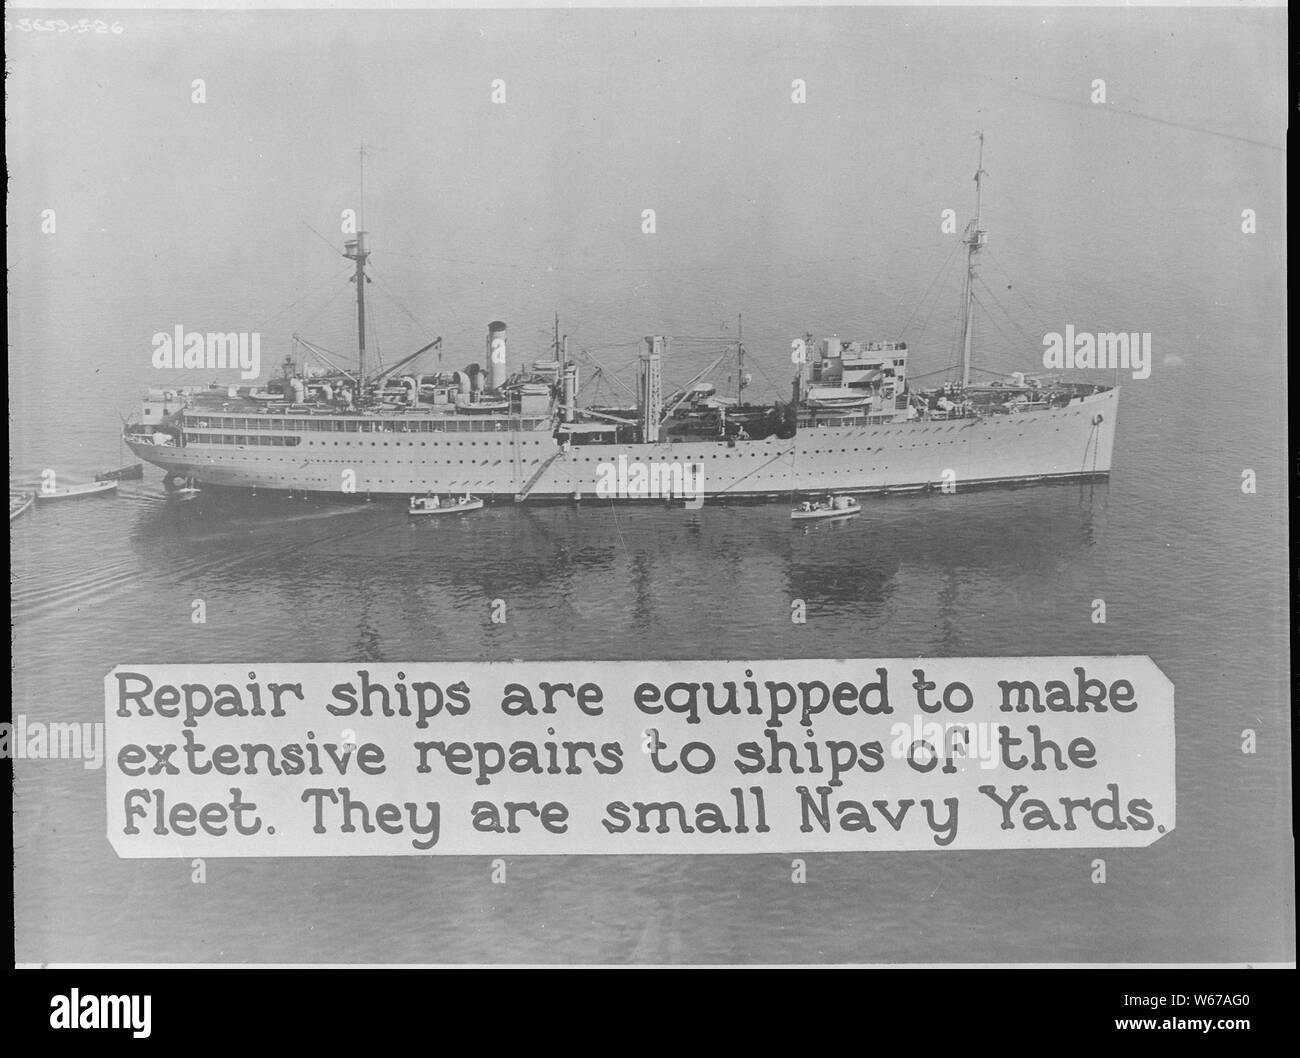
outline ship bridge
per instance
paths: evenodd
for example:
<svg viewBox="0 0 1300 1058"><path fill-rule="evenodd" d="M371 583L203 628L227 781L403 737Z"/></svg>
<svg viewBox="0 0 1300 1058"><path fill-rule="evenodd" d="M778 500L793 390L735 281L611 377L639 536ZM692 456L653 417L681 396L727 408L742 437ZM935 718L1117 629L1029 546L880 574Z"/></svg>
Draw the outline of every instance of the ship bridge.
<svg viewBox="0 0 1300 1058"><path fill-rule="evenodd" d="M901 341L853 341L831 336L814 343L806 336L805 343L814 347L817 355L811 366L810 377L800 383L803 410L802 419L804 425L819 425L851 418L856 423L885 423L906 415L906 368L908 351L906 343Z"/></svg>

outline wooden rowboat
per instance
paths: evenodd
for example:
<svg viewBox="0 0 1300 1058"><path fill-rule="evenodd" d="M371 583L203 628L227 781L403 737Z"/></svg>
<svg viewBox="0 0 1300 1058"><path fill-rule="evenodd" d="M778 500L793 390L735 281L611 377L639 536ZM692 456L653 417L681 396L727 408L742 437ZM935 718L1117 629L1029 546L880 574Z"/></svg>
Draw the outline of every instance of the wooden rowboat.
<svg viewBox="0 0 1300 1058"><path fill-rule="evenodd" d="M56 500L80 498L87 496L104 494L115 491L118 486L117 481L110 480L70 486L48 490L38 490L35 497L37 501L45 502Z"/></svg>
<svg viewBox="0 0 1300 1058"><path fill-rule="evenodd" d="M33 506L34 496L31 492L11 492L9 500L9 517L11 522Z"/></svg>

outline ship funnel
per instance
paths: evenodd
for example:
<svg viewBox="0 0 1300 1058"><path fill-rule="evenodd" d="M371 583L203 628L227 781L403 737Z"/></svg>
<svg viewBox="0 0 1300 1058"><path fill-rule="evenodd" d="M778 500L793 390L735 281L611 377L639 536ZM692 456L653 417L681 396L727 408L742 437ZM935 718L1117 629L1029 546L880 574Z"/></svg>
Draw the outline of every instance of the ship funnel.
<svg viewBox="0 0 1300 1058"><path fill-rule="evenodd" d="M507 378L507 348L506 339L507 325L501 321L493 321L488 326L486 345L486 353L488 361L489 387L494 390L498 390L505 385Z"/></svg>
<svg viewBox="0 0 1300 1058"><path fill-rule="evenodd" d="M562 421L569 422L574 420L574 406L576 401L578 366L571 362L566 362L563 369L562 390L562 403L564 407L562 414Z"/></svg>

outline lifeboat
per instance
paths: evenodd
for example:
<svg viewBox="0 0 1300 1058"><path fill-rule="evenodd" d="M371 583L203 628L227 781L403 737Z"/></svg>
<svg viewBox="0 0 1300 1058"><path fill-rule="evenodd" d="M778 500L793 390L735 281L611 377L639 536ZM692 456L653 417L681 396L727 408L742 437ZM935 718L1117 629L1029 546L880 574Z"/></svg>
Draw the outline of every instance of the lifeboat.
<svg viewBox="0 0 1300 1058"><path fill-rule="evenodd" d="M865 407L872 399L870 393L851 389L846 387L811 387L808 391L805 399L808 406L815 408L834 410L852 410Z"/></svg>
<svg viewBox="0 0 1300 1058"><path fill-rule="evenodd" d="M848 517L858 515L861 511L861 503L851 496L831 496L824 502L806 502L791 511L791 520L796 521Z"/></svg>
<svg viewBox="0 0 1300 1058"><path fill-rule="evenodd" d="M438 515L462 513L481 509L484 505L483 499L469 495L441 500L438 496L411 496L407 513L412 516L425 515Z"/></svg>

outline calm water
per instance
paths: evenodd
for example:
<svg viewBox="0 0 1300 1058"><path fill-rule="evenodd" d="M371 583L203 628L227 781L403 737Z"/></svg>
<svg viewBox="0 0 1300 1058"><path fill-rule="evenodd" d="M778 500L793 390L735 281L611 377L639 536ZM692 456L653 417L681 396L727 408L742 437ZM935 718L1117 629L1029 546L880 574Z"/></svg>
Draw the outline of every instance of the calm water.
<svg viewBox="0 0 1300 1058"><path fill-rule="evenodd" d="M513 860L509 886L492 886L481 858L209 861L207 885L190 885L188 861L118 861L104 838L103 775L71 762L19 763L15 799L17 942L19 960L710 961L1293 960L1285 551L1283 154L1269 92L1283 77L1284 15L1250 12L497 14L347 19L328 16L133 16L113 41L10 39L11 481L30 482L46 466L74 481L121 462L117 419L158 376L147 366L151 333L172 327L261 331L273 363L296 329L335 350L348 348L346 268L305 225L331 236L356 195L347 151L372 142L365 221L374 234L378 341L390 360L443 333L448 369L479 358L486 321L506 318L517 357L543 356L551 315L622 378L640 333L732 335L741 312L758 395L786 391L788 338L805 330L908 338L918 374L952 363L957 281L939 210L969 211L974 127L989 137L981 362L998 369L1032 368L1044 329L1150 330L1157 361L1151 379L1125 382L1111 482L877 501L851 524L792 530L784 506L665 508L498 506L461 521L413 525L398 506L207 494L191 505L167 503L156 470L111 498L38 508L13 525L14 709L33 719L100 719L103 674L116 663L1149 653L1177 686L1178 829L1148 849L1108 851L1109 884L1089 884L1090 851L809 856L809 885L791 886L785 857L556 857ZM1114 108L1089 108L1086 85L1106 77ZM707 363L697 350L668 369L681 382ZM505 108L485 103L493 77L510 87ZM509 624L488 622L490 599L509 600ZM809 601L808 624L789 624L793 597ZM803 109L788 101L793 77L810 84ZM57 235L36 230L43 208L58 210ZM1245 727L1260 732L1256 756L1238 750ZM1092 599L1106 599L1109 623L1090 624ZM640 234L643 208L657 210L658 234ZM1259 233L1240 233L1243 208L1257 210ZM1240 493L1244 467L1258 472L1258 494ZM195 77L207 78L208 103L189 101ZM1234 67L1230 86L1203 71ZM189 623L199 597L209 623Z"/></svg>

